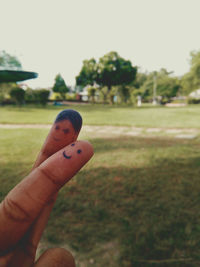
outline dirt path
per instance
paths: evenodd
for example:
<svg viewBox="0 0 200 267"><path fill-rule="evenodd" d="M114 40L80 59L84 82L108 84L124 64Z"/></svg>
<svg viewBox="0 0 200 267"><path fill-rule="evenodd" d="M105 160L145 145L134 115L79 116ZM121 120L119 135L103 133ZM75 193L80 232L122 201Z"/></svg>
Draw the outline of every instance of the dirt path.
<svg viewBox="0 0 200 267"><path fill-rule="evenodd" d="M84 125L83 128L82 132L85 134L90 135L95 137L97 136L101 136L102 138L102 135L107 137L110 136L147 136L171 136L177 138L193 139L200 135L200 129L187 129L165 128L149 128L121 126L94 126ZM21 128L36 129L50 129L51 125L49 124L0 124L0 129L17 129Z"/></svg>

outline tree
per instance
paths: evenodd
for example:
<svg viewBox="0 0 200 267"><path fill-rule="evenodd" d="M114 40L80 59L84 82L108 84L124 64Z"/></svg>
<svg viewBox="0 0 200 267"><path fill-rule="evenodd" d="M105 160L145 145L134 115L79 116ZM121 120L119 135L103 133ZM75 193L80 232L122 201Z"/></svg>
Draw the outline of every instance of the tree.
<svg viewBox="0 0 200 267"><path fill-rule="evenodd" d="M157 83L157 94L160 96L167 98L168 100L173 97L177 96L178 91L179 93L180 85L178 79L174 77L165 76L160 78Z"/></svg>
<svg viewBox="0 0 200 267"><path fill-rule="evenodd" d="M194 82L193 76L191 72L189 72L185 74L181 77L181 92L183 95L187 95L194 90L197 89L197 88Z"/></svg>
<svg viewBox="0 0 200 267"><path fill-rule="evenodd" d="M97 79L97 64L95 59L93 57L92 59L83 61L83 65L81 70L78 76L76 76L76 85L80 85L84 87L88 85L89 85L93 86L95 83Z"/></svg>
<svg viewBox="0 0 200 267"><path fill-rule="evenodd" d="M153 95L154 77L156 77L156 81L157 87L156 85L157 91L156 89L157 96L160 96L167 101L172 97L176 96L180 89L180 83L178 79L179 78L173 77L171 76L172 72L168 72L167 70L163 68L158 72L150 72L146 80L140 89L141 94L143 99L147 100L151 100L153 97Z"/></svg>
<svg viewBox="0 0 200 267"><path fill-rule="evenodd" d="M111 87L114 86L120 86L118 85L124 86L129 84L135 79L137 71L137 68L132 66L131 62L128 60L126 60L119 56L117 52L110 52L99 59L99 62L97 66L97 78L96 80L99 85L108 87L108 94L111 90ZM113 102L113 98L110 98L111 102ZM124 92L126 91L125 89Z"/></svg>
<svg viewBox="0 0 200 267"><path fill-rule="evenodd" d="M12 88L10 92L10 95L13 100L15 100L16 104L21 105L24 103L25 94L25 90L23 90L23 89L16 86Z"/></svg>
<svg viewBox="0 0 200 267"><path fill-rule="evenodd" d="M147 79L148 77L148 73L137 72L135 80L132 80L134 81L129 84L137 89L141 88Z"/></svg>
<svg viewBox="0 0 200 267"><path fill-rule="evenodd" d="M0 68L11 70L21 70L22 68L22 66L20 62L17 58L17 57L10 55L4 51L0 51Z"/></svg>
<svg viewBox="0 0 200 267"><path fill-rule="evenodd" d="M5 100L6 102L6 98L8 100L10 93L10 92L12 89L12 88L16 86L16 83L0 83L0 101L2 104Z"/></svg>
<svg viewBox="0 0 200 267"><path fill-rule="evenodd" d="M190 62L191 66L190 73L192 74L193 78L194 82L193 80L194 85L196 88L200 87L200 51L194 51L190 53L191 58Z"/></svg>
<svg viewBox="0 0 200 267"><path fill-rule="evenodd" d="M103 103L106 103L108 94L108 89L105 85L104 87L99 88L99 92L100 96L103 101Z"/></svg>
<svg viewBox="0 0 200 267"><path fill-rule="evenodd" d="M0 51L0 69L7 70L21 70L22 68L22 66L20 62L17 58L17 57L10 55L3 50L4 51ZM8 94L9 96L10 92L16 85L15 83L0 83L0 96L1 102L5 100Z"/></svg>
<svg viewBox="0 0 200 267"><path fill-rule="evenodd" d="M90 98L92 103L95 103L95 96L97 89L96 87L88 87L87 89L89 98Z"/></svg>
<svg viewBox="0 0 200 267"><path fill-rule="evenodd" d="M183 76L181 80L182 90L183 93L188 94L194 90L200 88L200 51L192 51L190 54L190 68L189 72L184 75Z"/></svg>
<svg viewBox="0 0 200 267"><path fill-rule="evenodd" d="M129 99L132 104L136 104L139 95L140 97L143 94L142 89L143 86L146 81L147 81L148 77L148 73L146 72L144 73L140 71L137 71L136 77L129 85L125 86L125 90L124 91L121 95L121 98L122 102L127 102Z"/></svg>
<svg viewBox="0 0 200 267"><path fill-rule="evenodd" d="M132 66L131 62L120 57L117 52L111 52L100 58L98 62L93 58L92 59L83 61L83 65L81 70L79 74L76 78L76 84L83 86L90 85L92 86L96 84L100 85L103 91L103 95L105 100L109 94L111 102L113 102L113 94L111 94L111 86L124 86L131 83L136 77L137 68ZM109 89L104 90L106 86Z"/></svg>
<svg viewBox="0 0 200 267"><path fill-rule="evenodd" d="M131 92L131 87L127 86L118 86L118 93L120 97L122 103L127 103L130 98Z"/></svg>
<svg viewBox="0 0 200 267"><path fill-rule="evenodd" d="M60 94L62 99L65 99L66 97L66 93L69 92L69 88L66 85L64 80L60 74L58 74L55 78L55 82L53 87L53 91Z"/></svg>

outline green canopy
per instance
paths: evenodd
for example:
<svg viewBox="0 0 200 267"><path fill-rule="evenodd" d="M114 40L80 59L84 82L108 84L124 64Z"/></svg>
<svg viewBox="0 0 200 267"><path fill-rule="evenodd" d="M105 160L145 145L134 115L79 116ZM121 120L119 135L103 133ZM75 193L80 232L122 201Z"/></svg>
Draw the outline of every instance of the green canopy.
<svg viewBox="0 0 200 267"><path fill-rule="evenodd" d="M15 82L22 81L30 79L37 78L38 76L38 74L34 72L30 72L17 70L0 70L0 83L5 82Z"/></svg>

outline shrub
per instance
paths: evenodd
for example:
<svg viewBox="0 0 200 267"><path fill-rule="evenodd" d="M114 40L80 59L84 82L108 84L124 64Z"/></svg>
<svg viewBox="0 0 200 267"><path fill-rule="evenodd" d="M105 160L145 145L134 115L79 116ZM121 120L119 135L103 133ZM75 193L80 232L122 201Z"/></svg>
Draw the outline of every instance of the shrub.
<svg viewBox="0 0 200 267"><path fill-rule="evenodd" d="M166 97L162 97L160 101L161 106L162 105L165 105L170 102L169 98Z"/></svg>
<svg viewBox="0 0 200 267"><path fill-rule="evenodd" d="M0 104L3 104L3 102L5 99L4 94L0 92Z"/></svg>
<svg viewBox="0 0 200 267"><path fill-rule="evenodd" d="M28 88L27 90L26 88L25 95L25 101L29 103L33 103L36 102L36 95L35 90L34 90L30 88Z"/></svg>
<svg viewBox="0 0 200 267"><path fill-rule="evenodd" d="M50 92L49 90L43 89L38 89L40 90L35 90L34 93L36 98L36 102L37 102L43 105L44 106L47 104Z"/></svg>
<svg viewBox="0 0 200 267"><path fill-rule="evenodd" d="M200 98L188 98L188 104L200 104Z"/></svg>
<svg viewBox="0 0 200 267"><path fill-rule="evenodd" d="M10 92L10 95L12 99L17 103L15 104L22 105L24 103L25 95L25 91L21 88L17 87L13 87Z"/></svg>
<svg viewBox="0 0 200 267"><path fill-rule="evenodd" d="M70 94L66 94L66 98L68 101L72 101L76 100L76 93L72 93Z"/></svg>

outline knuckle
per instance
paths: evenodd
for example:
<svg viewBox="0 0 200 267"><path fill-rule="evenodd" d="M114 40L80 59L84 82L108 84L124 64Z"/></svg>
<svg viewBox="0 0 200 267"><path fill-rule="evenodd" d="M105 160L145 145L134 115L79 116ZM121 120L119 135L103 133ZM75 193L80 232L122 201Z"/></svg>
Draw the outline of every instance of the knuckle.
<svg viewBox="0 0 200 267"><path fill-rule="evenodd" d="M31 221L32 219L31 213L26 210L14 200L8 197L7 196L3 202L3 208L5 215L11 219L11 220L18 221Z"/></svg>

